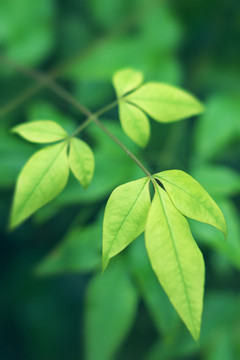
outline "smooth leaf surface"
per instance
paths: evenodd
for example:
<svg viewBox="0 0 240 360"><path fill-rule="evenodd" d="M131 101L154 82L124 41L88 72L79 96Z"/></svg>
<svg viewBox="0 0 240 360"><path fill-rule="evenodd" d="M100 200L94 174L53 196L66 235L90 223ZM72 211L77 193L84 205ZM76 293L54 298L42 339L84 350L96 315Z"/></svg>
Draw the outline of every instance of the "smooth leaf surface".
<svg viewBox="0 0 240 360"><path fill-rule="evenodd" d="M113 77L113 83L118 97L120 97L136 88L136 87L140 86L143 80L143 74L139 71L130 68L126 68L116 72Z"/></svg>
<svg viewBox="0 0 240 360"><path fill-rule="evenodd" d="M189 175L182 171L178 170L169 170L153 175L162 182L173 203L180 212L184 215L195 220L209 224L222 231L225 237L227 237L227 227L225 219L219 207L210 196L202 187L198 182Z"/></svg>
<svg viewBox="0 0 240 360"><path fill-rule="evenodd" d="M25 139L32 142L39 143L48 143L53 142L64 139L68 136L67 132L58 124L56 122L48 120L41 120L39 121L34 121L26 123L21 124L17 126L12 129L12 132L16 133Z"/></svg>
<svg viewBox="0 0 240 360"><path fill-rule="evenodd" d="M204 109L202 105L195 97L188 93L182 90L170 85L161 83L152 82L144 85L126 97L126 101L127 100L135 104L141 108L154 119L161 122L170 122L178 120L202 113Z"/></svg>
<svg viewBox="0 0 240 360"><path fill-rule="evenodd" d="M150 135L150 126L148 118L144 112L139 109L135 106L128 103L122 100L119 104L119 109L120 119L121 125L125 133L137 144L142 147L145 147L148 142Z"/></svg>
<svg viewBox="0 0 240 360"><path fill-rule="evenodd" d="M86 348L86 360L112 360L116 352L124 339L127 335L134 320L137 308L137 296L136 291L132 284L124 265L118 259L103 275L99 274L92 279L87 290L86 307L86 326L85 330Z"/></svg>
<svg viewBox="0 0 240 360"><path fill-rule="evenodd" d="M10 227L14 228L26 219L37 210L54 198L63 190L67 182L69 171L67 157L67 143L61 143L47 147L39 151L32 156L23 168L18 178L15 193L10 223Z"/></svg>
<svg viewBox="0 0 240 360"><path fill-rule="evenodd" d="M111 194L106 206L103 224L103 270L106 268L110 259L124 249L144 231L145 225L150 204L150 197L148 185L148 178L144 178L127 183L116 188Z"/></svg>
<svg viewBox="0 0 240 360"><path fill-rule="evenodd" d="M195 340L199 338L203 305L204 269L204 263L202 255L193 238L186 218L176 209L165 191L156 184L156 190L152 204L150 208L145 231L146 246L152 267L156 274L160 283L167 294L170 300L192 335Z"/></svg>
<svg viewBox="0 0 240 360"><path fill-rule="evenodd" d="M69 165L72 171L75 176L79 181L84 188L87 188L90 183L92 179L95 165L93 152L89 146L83 141L77 138L73 138L70 143L69 160Z"/></svg>

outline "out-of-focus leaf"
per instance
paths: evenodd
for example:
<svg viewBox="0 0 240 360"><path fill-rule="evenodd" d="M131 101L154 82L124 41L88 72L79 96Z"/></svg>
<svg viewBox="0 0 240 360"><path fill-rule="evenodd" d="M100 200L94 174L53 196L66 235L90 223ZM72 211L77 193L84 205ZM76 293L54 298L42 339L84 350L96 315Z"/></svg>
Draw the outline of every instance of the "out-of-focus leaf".
<svg viewBox="0 0 240 360"><path fill-rule="evenodd" d="M149 178L143 178L138 180L129 182L118 187L111 194L107 203L104 216L103 229L103 271L107 267L109 260L120 252L141 234L144 230L151 201L150 199L149 186Z"/></svg>
<svg viewBox="0 0 240 360"><path fill-rule="evenodd" d="M121 125L126 134L136 143L141 147L145 147L149 139L150 135L150 126L149 121L145 113L136 107L122 100L119 104L119 112Z"/></svg>
<svg viewBox="0 0 240 360"><path fill-rule="evenodd" d="M87 272L100 267L101 263L101 253L102 221L85 228L75 228L68 233L57 247L40 262L36 269L37 275L51 275L69 272Z"/></svg>
<svg viewBox="0 0 240 360"><path fill-rule="evenodd" d="M165 191L156 183L154 198L149 213L146 226L145 235L147 252L152 266L160 283L167 294L170 300L195 340L199 339L201 324L201 320L203 303L204 271L204 263L202 255L193 238L186 218L176 209Z"/></svg>
<svg viewBox="0 0 240 360"><path fill-rule="evenodd" d="M231 263L235 266L240 269L240 231L239 216L237 210L231 202L227 200L221 200L219 204L220 204L228 225L228 237L226 242L221 237L216 229L209 226L205 224L200 224L197 222L191 222L191 226L194 236L197 240L210 247L218 251L228 258Z"/></svg>
<svg viewBox="0 0 240 360"><path fill-rule="evenodd" d="M220 209L214 201L198 182L185 172L178 170L167 170L154 175L163 184L173 203L180 212L184 215L195 220L210 224L223 232L226 239L227 235L227 227L225 219Z"/></svg>
<svg viewBox="0 0 240 360"><path fill-rule="evenodd" d="M70 143L69 160L69 165L72 171L75 176L79 181L84 188L88 187L92 179L94 170L94 156L92 151L90 147L83 141L76 138L72 138Z"/></svg>
<svg viewBox="0 0 240 360"><path fill-rule="evenodd" d="M195 147L197 156L201 159L210 159L217 155L226 148L227 145L239 138L240 131L239 118L240 109L239 96L220 94L210 98L206 104L206 112L199 120L195 133Z"/></svg>
<svg viewBox="0 0 240 360"><path fill-rule="evenodd" d="M67 182L69 172L67 156L67 144L64 142L59 144L50 146L43 149L34 154L28 161L22 170L17 181L12 210L11 214L10 227L13 228L20 224L37 210L58 195L64 188Z"/></svg>
<svg viewBox="0 0 240 360"><path fill-rule="evenodd" d="M126 100L127 100L135 104L141 108L146 112L154 119L161 122L170 122L180 120L203 112L204 109L201 103L194 97L190 94L182 90L167 84L153 82L145 84L131 94L126 96Z"/></svg>
<svg viewBox="0 0 240 360"><path fill-rule="evenodd" d="M160 334L166 336L170 336L176 327L179 321L179 317L178 317L176 312L172 306L167 296L159 284L157 279L153 272L148 258L145 249L143 235L130 246L128 253L129 264L136 279L138 286L139 290L151 316L154 323Z"/></svg>
<svg viewBox="0 0 240 360"><path fill-rule="evenodd" d="M140 86L143 80L143 76L142 72L129 68L128 68L117 71L113 76L113 81L114 87L118 97L120 97L129 92Z"/></svg>
<svg viewBox="0 0 240 360"><path fill-rule="evenodd" d="M56 122L48 120L39 120L21 124L16 126L12 130L12 132L16 133L25 139L31 142L40 143L46 143L55 142L63 139L68 136L67 132L58 124Z"/></svg>
<svg viewBox="0 0 240 360"><path fill-rule="evenodd" d="M4 126L0 126L0 170L1 174L0 179L0 187L5 188L9 188L15 184L16 178L22 167L27 160L32 154L35 149L33 145L13 136L8 128Z"/></svg>
<svg viewBox="0 0 240 360"><path fill-rule="evenodd" d="M230 168L225 166L214 165L208 164L204 164L199 166L194 167L191 172L193 177L213 196L219 197L223 197L235 195L240 192L240 176L237 172Z"/></svg>
<svg viewBox="0 0 240 360"><path fill-rule="evenodd" d="M102 275L99 274L92 279L87 290L86 307L85 313L86 315L86 328L85 332L86 346L86 360L111 360L129 331L134 320L137 308L137 296L136 291L131 282L124 264L117 261Z"/></svg>
<svg viewBox="0 0 240 360"><path fill-rule="evenodd" d="M29 0L22 0L21 5L15 0L0 3L0 18L1 28L0 43L5 46L5 54L16 61L22 63L31 65L39 63L50 51L52 47L54 38L54 28L52 24L54 4L52 1L44 0L40 2L36 3Z"/></svg>

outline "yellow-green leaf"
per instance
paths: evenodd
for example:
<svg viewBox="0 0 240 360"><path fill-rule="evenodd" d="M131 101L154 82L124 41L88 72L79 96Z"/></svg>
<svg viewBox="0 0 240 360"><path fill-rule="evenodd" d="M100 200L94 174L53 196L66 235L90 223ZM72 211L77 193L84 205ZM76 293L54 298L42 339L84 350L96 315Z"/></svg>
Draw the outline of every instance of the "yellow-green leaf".
<svg viewBox="0 0 240 360"><path fill-rule="evenodd" d="M222 231L225 237L227 237L227 227L226 222L221 210L210 196L197 181L183 171L177 170L168 170L154 175L164 186L176 208L184 215L195 220L209 224Z"/></svg>
<svg viewBox="0 0 240 360"><path fill-rule="evenodd" d="M112 193L107 203L104 216L103 229L103 270L106 268L110 259L121 251L140 235L144 230L148 212L150 205L150 199L148 178L143 178L138 180L127 183L116 188Z"/></svg>
<svg viewBox="0 0 240 360"><path fill-rule="evenodd" d="M113 78L113 83L118 97L120 97L136 88L136 87L140 86L143 80L143 74L139 71L129 68L128 68L117 71L114 75Z"/></svg>
<svg viewBox="0 0 240 360"><path fill-rule="evenodd" d="M152 204L150 208L146 225L145 236L147 252L152 266L160 283L167 294L171 302L196 341L199 337L203 304L204 280L204 263L202 255L193 238L186 218L174 207L166 192L156 184L156 190Z"/></svg>
<svg viewBox="0 0 240 360"><path fill-rule="evenodd" d="M56 145L49 146L39 151L32 156L23 168L18 178L15 193L10 223L10 227L14 228L26 219L41 207L57 196L64 188L67 182L69 172L67 156L67 143L64 142Z"/></svg>
<svg viewBox="0 0 240 360"><path fill-rule="evenodd" d="M126 100L130 101L141 108L147 113L154 119L161 122L170 122L183 119L203 112L204 109L203 106L195 97L188 93L171 85L160 83L151 82L144 85L132 93L126 96Z"/></svg>
<svg viewBox="0 0 240 360"><path fill-rule="evenodd" d="M58 124L56 122L48 120L41 120L39 121L34 121L25 123L15 126L12 130L12 132L16 133L25 139L31 142L38 143L49 143L61 140L68 136L67 132Z"/></svg>
<svg viewBox="0 0 240 360"><path fill-rule="evenodd" d="M83 141L77 138L73 138L70 143L69 160L69 165L73 173L78 180L84 188L87 188L91 181L93 176L95 163L94 160L94 156L92 151L90 147Z"/></svg>
<svg viewBox="0 0 240 360"><path fill-rule="evenodd" d="M141 147L145 147L149 139L150 135L150 126L149 121L145 113L139 109L135 106L124 101L120 101L119 106L120 119L121 125L125 133L136 143Z"/></svg>

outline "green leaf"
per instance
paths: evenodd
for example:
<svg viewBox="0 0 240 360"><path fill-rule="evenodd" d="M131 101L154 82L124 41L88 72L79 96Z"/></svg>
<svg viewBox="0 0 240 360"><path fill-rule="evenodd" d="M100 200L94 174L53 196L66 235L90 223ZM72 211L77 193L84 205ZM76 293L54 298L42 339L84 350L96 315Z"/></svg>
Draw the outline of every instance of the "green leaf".
<svg viewBox="0 0 240 360"><path fill-rule="evenodd" d="M184 215L195 220L209 224L222 231L226 239L227 236L227 227L226 222L221 210L207 192L202 187L198 182L189 175L182 171L178 170L169 170L154 175L164 186L173 203L180 212Z"/></svg>
<svg viewBox="0 0 240 360"><path fill-rule="evenodd" d="M143 74L140 72L130 68L126 68L116 72L113 77L113 83L118 97L120 97L136 88L137 87L142 83L143 79Z"/></svg>
<svg viewBox="0 0 240 360"><path fill-rule="evenodd" d="M180 320L175 310L172 306L165 292L159 284L157 279L152 269L149 259L145 250L144 238L143 233L139 239L132 244L127 254L128 256L128 261L136 280L138 287L140 293L151 317L154 324L161 335L168 335L170 336L177 327Z"/></svg>
<svg viewBox="0 0 240 360"><path fill-rule="evenodd" d="M148 212L150 205L150 199L148 178L144 178L127 183L116 188L112 193L107 203L104 216L103 229L103 272L107 266L110 259L121 251L140 235L144 230Z"/></svg>
<svg viewBox="0 0 240 360"><path fill-rule="evenodd" d="M170 300L189 330L195 340L199 339L203 302L204 280L204 263L202 255L193 238L186 218L174 207L166 192L156 184L156 190L147 221L145 234L147 251L150 259L151 264L163 288L167 294Z"/></svg>
<svg viewBox="0 0 240 360"><path fill-rule="evenodd" d="M150 135L150 126L149 121L145 113L136 107L124 101L120 101L119 106L120 119L121 125L125 133L136 143L141 147L145 147L149 139Z"/></svg>
<svg viewBox="0 0 240 360"><path fill-rule="evenodd" d="M215 165L207 164L202 164L202 165L194 167L191 173L196 180L200 182L205 189L214 196L223 198L235 195L240 193L240 174L236 171L228 167L224 166Z"/></svg>
<svg viewBox="0 0 240 360"><path fill-rule="evenodd" d="M69 160L69 165L72 171L75 176L79 181L84 188L87 188L91 181L93 176L95 162L94 164L94 156L92 151L90 147L83 141L76 138L73 138L70 143Z"/></svg>
<svg viewBox="0 0 240 360"><path fill-rule="evenodd" d="M204 109L202 104L194 97L190 94L182 90L170 85L161 83L156 83L152 82L144 85L126 97L126 101L127 100L133 103L141 108L146 112L154 119L161 122L170 122L183 119L203 112Z"/></svg>
<svg viewBox="0 0 240 360"><path fill-rule="evenodd" d="M113 264L104 274L95 276L90 283L87 290L86 307L86 326L85 330L86 346L86 360L112 360L116 352L129 331L135 318L137 307L137 295L126 270L124 264L118 261Z"/></svg>
<svg viewBox="0 0 240 360"><path fill-rule="evenodd" d="M12 131L23 137L25 139L32 142L39 143L49 143L61 140L67 137L68 135L67 133L60 125L53 121L47 120L42 120L38 121L34 121L26 123L21 124L13 128Z"/></svg>
<svg viewBox="0 0 240 360"><path fill-rule="evenodd" d="M69 272L88 272L100 266L101 262L101 255L100 250L101 242L102 222L86 228L75 228L70 231L63 240L45 259L43 259L36 269L37 275L50 275Z"/></svg>
<svg viewBox="0 0 240 360"><path fill-rule="evenodd" d="M69 172L67 156L67 142L61 143L47 147L39 151L32 156L23 168L18 178L15 193L10 223L10 227L14 228L26 219L41 207L57 196L64 188L67 182Z"/></svg>

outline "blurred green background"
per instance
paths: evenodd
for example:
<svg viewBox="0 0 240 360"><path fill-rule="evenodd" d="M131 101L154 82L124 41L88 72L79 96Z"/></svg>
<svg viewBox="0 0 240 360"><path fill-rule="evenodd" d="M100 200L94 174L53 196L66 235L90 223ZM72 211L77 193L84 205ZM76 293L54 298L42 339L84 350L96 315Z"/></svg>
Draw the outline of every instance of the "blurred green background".
<svg viewBox="0 0 240 360"><path fill-rule="evenodd" d="M45 72L52 71L62 85L94 112L114 99L114 93L111 83L112 72L124 67L133 67L143 71L147 80L167 82L181 87L195 94L206 106L206 112L200 117L167 125L151 122L152 132L150 144L142 152L121 131L116 108L107 113L102 120L110 130L130 148L153 172L176 168L189 172L202 184L220 206L227 220L230 235L226 243L218 231L206 225L191 222L192 231L204 255L206 266L206 287L202 330L199 345L195 344L161 289L150 267L141 237L111 263L107 271L101 276L101 238L103 209L109 195L116 186L143 175L133 162L93 124L82 135L91 146L96 158L96 170L92 184L85 192L73 177L63 193L12 233L6 231L14 187L18 173L31 154L40 147L26 142L9 132L12 126L21 122L39 119L55 120L68 130L74 130L85 118L50 90L41 86L2 60L0 70L0 169L1 295L0 360L112 360L157 360L174 359L240 360L240 195L240 2L236 0L167 1L141 0L81 0L55 1L9 0L0 2L0 49L2 54L19 64Z"/></svg>

